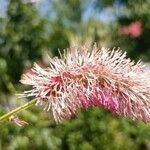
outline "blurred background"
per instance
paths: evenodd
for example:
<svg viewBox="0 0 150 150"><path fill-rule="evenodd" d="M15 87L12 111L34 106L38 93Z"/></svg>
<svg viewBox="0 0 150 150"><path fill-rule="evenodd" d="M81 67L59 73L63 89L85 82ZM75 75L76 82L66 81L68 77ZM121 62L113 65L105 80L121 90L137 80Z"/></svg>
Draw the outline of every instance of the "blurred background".
<svg viewBox="0 0 150 150"><path fill-rule="evenodd" d="M150 0L0 0L0 115L25 103L28 100L22 99L17 99L15 93L20 93L26 88L19 82L22 73L26 71L36 62L44 67L48 65L48 56L58 56L58 49L62 50L71 46L79 45L93 45L95 41L99 47L109 47L107 48L119 47L128 52L128 56L135 60L141 59L147 63L150 61ZM80 112L78 116L71 119L60 124L56 125L50 114L45 113L40 107L33 107L28 110L26 110L18 115L30 124L28 126L20 127L8 122L0 123L0 150L74 150L150 150L150 125L139 122L135 122L127 119L114 116L109 112L102 109L95 108Z"/></svg>

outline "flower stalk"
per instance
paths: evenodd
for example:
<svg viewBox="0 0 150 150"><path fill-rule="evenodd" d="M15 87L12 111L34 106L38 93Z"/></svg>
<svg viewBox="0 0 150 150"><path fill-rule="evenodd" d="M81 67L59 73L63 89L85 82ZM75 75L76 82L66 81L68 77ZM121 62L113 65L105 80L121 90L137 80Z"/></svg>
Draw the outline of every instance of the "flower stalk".
<svg viewBox="0 0 150 150"><path fill-rule="evenodd" d="M32 106L36 103L37 99L35 99L31 100L30 102L28 102L21 106L16 108L16 109L13 110L5 114L0 117L0 122L5 120L9 120L12 116L14 116L20 112L26 109L27 109Z"/></svg>

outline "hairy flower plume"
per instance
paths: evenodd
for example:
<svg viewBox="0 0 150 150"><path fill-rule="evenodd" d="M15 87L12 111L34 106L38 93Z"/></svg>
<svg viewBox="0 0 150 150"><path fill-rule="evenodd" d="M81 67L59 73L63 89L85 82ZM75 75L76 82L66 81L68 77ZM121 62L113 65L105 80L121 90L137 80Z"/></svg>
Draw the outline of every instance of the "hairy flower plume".
<svg viewBox="0 0 150 150"><path fill-rule="evenodd" d="M44 69L39 66L35 63L31 71L23 75L21 82L32 86L32 90L23 92L24 97L33 97L37 98L37 104L44 105L44 109L53 113L54 119L58 122L65 118L69 118L73 115L77 113L81 108L86 109L90 107L102 107L109 110L114 114L144 121L145 122L150 122L150 73L144 69L144 67L140 61L135 63L128 58L126 58L126 53L123 53L120 49L114 50L116 49L111 50L103 48L99 50L96 46L92 48L80 47L74 47L69 50L65 51L61 59L56 57L50 60L50 66Z"/></svg>

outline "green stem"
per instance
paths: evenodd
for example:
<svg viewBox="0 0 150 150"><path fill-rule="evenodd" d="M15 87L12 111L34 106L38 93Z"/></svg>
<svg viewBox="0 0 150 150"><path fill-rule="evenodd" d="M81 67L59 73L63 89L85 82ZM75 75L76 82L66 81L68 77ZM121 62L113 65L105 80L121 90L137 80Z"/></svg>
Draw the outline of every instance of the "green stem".
<svg viewBox="0 0 150 150"><path fill-rule="evenodd" d="M37 99L35 99L31 100L31 101L24 104L24 105L17 108L5 114L0 117L0 121L2 121L10 118L11 116L16 114L32 106L36 103Z"/></svg>

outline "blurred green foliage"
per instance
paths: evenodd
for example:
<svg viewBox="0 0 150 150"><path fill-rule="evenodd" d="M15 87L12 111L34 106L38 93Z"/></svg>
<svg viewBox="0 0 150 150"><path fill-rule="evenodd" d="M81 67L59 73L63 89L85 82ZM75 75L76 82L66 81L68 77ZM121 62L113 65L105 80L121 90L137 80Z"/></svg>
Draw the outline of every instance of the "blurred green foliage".
<svg viewBox="0 0 150 150"><path fill-rule="evenodd" d="M72 0L65 1L57 0L51 2L53 10L50 10L55 14L52 18L42 17L37 9L34 5L21 3L21 0L8 0L8 6L7 13L5 17L0 18L0 113L1 115L7 111L23 104L25 101L21 99L17 100L13 95L17 92L21 92L25 89L19 82L22 73L32 65L34 61L38 62L42 64L46 61L45 52L53 56L58 55L58 49L62 50L67 47L81 44L92 45L95 41L100 46L112 47L115 46L128 51L129 56L136 60L140 58L146 61L150 61L150 45L149 47L150 24L149 1L136 0L112 0L108 1L102 0L95 0L91 5L92 11L95 11L96 16L90 16L86 21L83 16L90 1ZM68 149L75 150L127 150L146 150L150 149L150 126L139 122L135 122L122 118L117 117L106 111L98 108L93 108L86 111L81 110L81 112L75 117L58 125L57 126L52 118L51 114L45 112L40 108L34 107L19 114L20 117L29 122L29 126L23 127L19 127L9 122L0 123L0 150L26 150L30 149L41 150L41 149L46 150ZM128 26L135 21L139 21L142 25L142 32L138 37L134 37L129 34L120 34L119 32L121 27ZM103 10L111 9L115 19L107 22L103 22L97 17ZM115 9L117 5L118 10Z"/></svg>
<svg viewBox="0 0 150 150"><path fill-rule="evenodd" d="M0 55L1 61L0 63L2 68L0 69L1 71L1 76L2 78L0 83L2 84L1 89L1 93L2 91L10 93L10 89L7 84L11 81L12 84L17 84L22 72L23 68L30 65L32 61L39 59L42 57L42 50L43 50L48 47L47 46L47 40L48 38L46 33L45 20L39 17L37 13L37 10L31 6L23 4L22 4L20 0L10 0L8 7L7 13L7 17L3 19L3 25L4 30L1 31L0 38Z"/></svg>

